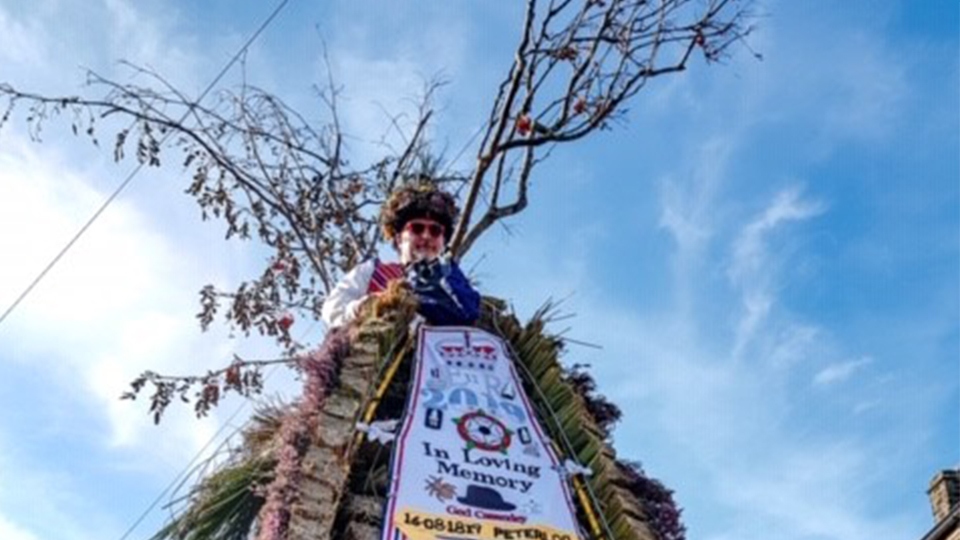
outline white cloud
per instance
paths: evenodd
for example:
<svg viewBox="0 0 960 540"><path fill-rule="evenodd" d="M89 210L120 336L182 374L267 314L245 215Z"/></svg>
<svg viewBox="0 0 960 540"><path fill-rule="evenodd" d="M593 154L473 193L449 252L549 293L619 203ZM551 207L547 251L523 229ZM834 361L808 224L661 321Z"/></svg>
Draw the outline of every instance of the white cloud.
<svg viewBox="0 0 960 540"><path fill-rule="evenodd" d="M678 256L683 259L696 256L711 237L717 224L717 217L713 212L717 197L722 187L729 161L736 148L737 140L735 136L713 138L703 143L696 150L692 160L697 165L690 174L690 180L686 182L667 181L662 184L660 226L669 232L678 246Z"/></svg>
<svg viewBox="0 0 960 540"><path fill-rule="evenodd" d="M783 377L778 366L752 356L736 363L732 349L706 334L700 322L665 313L645 318L592 303L592 299L579 296L573 300L578 316L577 335L605 346L593 368L601 375L601 389L624 410L625 418L615 436L620 455L642 459L651 474L664 480L687 510L686 519L692 536L743 540L769 538L772 530L783 540L815 538L854 540L895 537L910 529L899 514L877 519L867 508L868 493L878 484L869 467L884 460L854 435L834 440L814 439L792 429L789 417L798 404L791 377ZM798 335L777 340L776 330L764 330L757 340L769 340L792 351L780 353L785 357L821 346L817 332L801 328Z"/></svg>
<svg viewBox="0 0 960 540"><path fill-rule="evenodd" d="M196 284L183 258L202 256L183 243L175 248L136 207L121 197L98 220L4 322L2 338L7 341L5 361L44 367L62 387L94 400L106 414L111 426L108 442L114 446L140 448L170 464L192 454L210 434L213 426L181 417L161 441L150 440L151 426L141 405L117 400L119 395L139 372L148 367L162 372L189 373L223 362L228 357L210 337L200 335L193 320ZM0 157L0 183L6 196L0 200L0 228L16 233L0 235L0 251L16 263L0 266L0 300L5 310L105 198L48 148L32 146L5 132L5 151Z"/></svg>
<svg viewBox="0 0 960 540"><path fill-rule="evenodd" d="M0 327L0 369L29 374L26 385L0 400L17 412L16 420L0 421L0 450L9 450L9 439L23 431L23 422L37 427L37 440L22 443L40 455L0 451L0 516L46 516L15 524L36 537L85 540L133 522L132 512L138 511L211 440L218 426L238 405L237 399L227 399L208 419L196 420L192 408L175 401L158 427L147 414L149 390L135 402L119 400L133 378L148 368L164 374L198 374L229 362L234 352L250 357L273 357L275 348L260 340L229 341L220 327L201 334L194 317L197 310L196 291L206 280L227 284L249 262L242 249L227 246L219 235L197 219L193 224L171 219L184 214L176 205L193 203L174 190L172 200L152 196L144 206L135 188L116 200ZM5 309L107 196L90 185L101 172L95 164L79 172L53 146L28 143L13 130L4 130L0 167L0 226L0 250L7 264L0 265L0 308ZM98 476L114 479L121 485L142 483L150 493L139 499L126 499L107 510L82 495L89 487L76 477L91 473L75 470L78 456L92 456ZM24 513L23 501L34 498L44 500ZM42 522L59 524L54 535L47 534ZM271 377L270 390L290 388ZM236 422L241 425L251 409L245 408ZM11 489L19 484L32 486L29 491ZM59 441L37 448L38 441ZM70 455L61 463L57 455Z"/></svg>
<svg viewBox="0 0 960 540"><path fill-rule="evenodd" d="M18 373L26 383L0 399L12 412L0 424L0 538L81 540L119 536L120 528L133 521L128 509L138 504L139 489L156 494L152 486L168 482L212 436L220 416L233 411L237 401L229 400L210 418L198 422L189 407L175 403L159 427L151 423L145 396L134 403L117 399L134 377L147 368L168 374L197 374L228 361L238 346L219 328L202 335L195 321L198 288L207 282L226 283L250 260L243 246L225 245L217 228L184 219L198 214L175 180L145 169L0 326L0 366L4 373ZM202 69L211 77L229 56L218 49L235 50L237 39L200 50L197 40L179 32L177 9L106 0L89 3L41 1L11 7L0 2L0 59L4 67L3 80L23 90L72 95L83 81L82 67L131 83L130 73L116 64L120 58L155 69L188 92L198 86L196 73ZM45 145L28 142L22 132L24 114L18 114L0 132L0 311L5 309L92 214L133 165L128 162L113 166L108 153L66 136L62 119L49 122ZM244 345L254 357L267 348L256 342ZM103 485L88 485L91 474Z"/></svg>
<svg viewBox="0 0 960 540"><path fill-rule="evenodd" d="M776 301L774 280L777 276L778 264L768 247L768 238L777 229L787 223L806 220L823 212L826 208L822 203L803 199L799 188L793 187L781 191L760 215L744 226L733 243L731 261L727 274L731 282L741 293L742 314L737 325L733 354L735 358L741 357L754 340L759 329L767 320ZM793 330L788 329L784 331L792 334Z"/></svg>
<svg viewBox="0 0 960 540"><path fill-rule="evenodd" d="M198 85L198 70L203 62L202 56L198 54L196 38L176 31L180 12L175 8L167 5L158 10L149 4L133 3L121 0L102 0L106 11L105 17L109 23L109 30L102 35L108 40L105 44L108 54L120 54L109 61L125 60L153 70L185 92ZM225 63L229 57L212 57L211 61ZM213 78L214 72L205 76Z"/></svg>
<svg viewBox="0 0 960 540"><path fill-rule="evenodd" d="M777 331L771 338L772 343L765 357L772 368L789 368L801 361L817 355L823 355L829 347L825 343L827 339L824 330L813 324L806 324L794 321L790 321Z"/></svg>
<svg viewBox="0 0 960 540"><path fill-rule="evenodd" d="M215 420L196 421L188 409L171 411L161 427L155 429L146 413L146 403L117 400L131 379L147 368L174 374L198 373L229 360L237 343L226 341L222 330L201 335L195 322L196 290L206 282L225 283L247 260L242 246L227 246L209 224L180 222L177 218L196 215L195 209L183 210L177 205L189 204L178 188L170 189L171 199L150 197L143 205L135 193L156 180L156 173L141 171L134 184L102 215L4 323L0 340L16 339L1 361L43 366L59 390L103 414L108 427L102 441L117 450L141 450L154 467L184 463L211 436ZM82 5L40 2L11 13L0 6L0 34L9 55L24 48L43 58L20 58L16 69L5 73L6 80L28 91L55 83L54 93L67 92L83 79L75 70L80 65L108 75L118 72L116 61L121 58L155 70L188 92L197 85L199 65L209 61L219 68L228 56L212 54L216 48L199 53L197 39L178 32L179 11L169 6L158 10L115 0ZM0 307L4 310L96 210L120 177L133 167L129 162L105 170L105 157L68 139L44 145L28 144L18 130L22 118L15 116L2 132L3 151L0 155L0 227L16 233L0 235L0 250L11 263L0 266ZM123 82L128 82L130 73L121 68ZM48 28L57 28L56 40L47 33ZM237 44L218 44L233 51ZM78 10L83 12L83 24L76 16ZM102 30L89 33L91 25Z"/></svg>
<svg viewBox="0 0 960 540"><path fill-rule="evenodd" d="M377 6L378 17L366 17L369 7L361 3L336 5L331 11L329 23L320 31L325 39L329 35L329 53L334 83L342 91L338 97L341 124L352 165L357 166L384 158L386 147L394 151L404 147L417 119L417 108L429 82L444 83L433 95L433 113L427 130L432 151L450 161L451 171L471 167L479 140L478 131L485 123L499 81L508 75L509 63L516 23L523 10L498 5L494 8L471 6L484 13L478 18L464 17L464 11L452 4L415 4L391 3ZM327 69L319 56L313 66L321 86L327 82ZM391 124L394 115L398 125Z"/></svg>
<svg viewBox="0 0 960 540"><path fill-rule="evenodd" d="M345 88L338 101L344 133L350 136L347 143L354 154L363 152L362 161L371 161L383 155L383 145L398 153L413 132L417 119L417 100L423 95L428 75L418 75L419 65L404 59L378 59L363 58L345 50L336 52L335 71L336 82ZM395 115L399 115L396 126L392 125ZM390 80L390 84L382 83Z"/></svg>
<svg viewBox="0 0 960 540"><path fill-rule="evenodd" d="M723 167L706 167L685 186L677 182L665 184L661 200L661 224L675 239L673 279L674 297L690 296L669 310L646 317L593 304L591 298L578 297L576 311L581 313L579 335L606 348L601 355L636 365L597 364L606 381L617 381L615 390L604 389L624 410L631 441L618 437L621 451L638 451L654 476L664 474L668 485L677 489L681 503L691 498L707 502L687 504L691 511L708 515L688 518L692 534L701 534L697 525L720 513L731 526L711 525L712 538L767 538L773 529L785 540L812 537L865 539L885 531L906 529L897 516L878 523L857 500L844 497L845 493L863 493L876 479L862 473L873 451L855 440L825 441L805 438L791 431L791 416L796 406L794 385L805 361L835 357L831 336L815 321L797 321L779 299L783 265L794 237L786 226L814 218L826 211L826 205L792 187L779 191L760 211L735 228L728 222L731 203L723 198ZM726 251L717 246L727 247L726 282L710 280L716 269L714 262ZM736 146L732 140L704 154L722 158L713 165L735 158L715 151ZM722 319L712 319L690 306L707 306ZM726 511L705 506L725 500Z"/></svg>
<svg viewBox="0 0 960 540"><path fill-rule="evenodd" d="M791 187L778 193L770 205L758 217L743 228L733 246L733 258L728 274L733 282L742 285L752 282L767 269L769 255L766 246L766 237L783 224L795 221L802 221L821 214L826 208L822 203L803 199L801 190L797 187Z"/></svg>
<svg viewBox="0 0 960 540"><path fill-rule="evenodd" d="M881 406L881 402L882 401L878 400L861 401L854 405L853 413L859 415L875 409Z"/></svg>
<svg viewBox="0 0 960 540"><path fill-rule="evenodd" d="M854 540L868 540L876 538L902 538L910 536L907 524L898 516L870 516L866 509L866 501L874 475L870 473L864 448L843 443L825 443L812 447L791 448L779 445L769 447L777 455L761 457L754 472L736 468L721 471L720 490L739 516L731 527L730 538L816 538Z"/></svg>
<svg viewBox="0 0 960 540"><path fill-rule="evenodd" d="M43 463L21 440L12 440L0 432L0 495L0 539L17 538L29 539L36 538L66 540L91 540L98 538L115 536L115 527L108 518L91 504L89 498L77 493L83 488L77 485L76 480L50 463Z"/></svg>
<svg viewBox="0 0 960 540"><path fill-rule="evenodd" d="M0 516L0 538L7 540L40 540L37 536L1 515Z"/></svg>
<svg viewBox="0 0 960 540"><path fill-rule="evenodd" d="M846 35L844 40L832 51L833 60L825 64L833 66L822 75L830 78L831 99L827 100L824 130L832 134L857 138L874 139L890 135L900 117L903 102L908 92L907 75L908 60L902 56L902 52L878 46L876 36L861 34Z"/></svg>
<svg viewBox="0 0 960 540"><path fill-rule="evenodd" d="M716 212L716 204L721 195L729 163L737 148L738 138L732 134L728 136L711 138L695 146L689 161L696 164L691 172L684 171L690 178L684 179L667 178L660 183L660 200L659 227L669 233L677 248L671 255L674 278L673 284L676 289L674 296L677 310L690 316L691 312L697 309L695 302L697 294L696 288L702 284L694 277L702 270L701 266L708 255L707 247L722 227L723 217Z"/></svg>
<svg viewBox="0 0 960 540"><path fill-rule="evenodd" d="M328 54L334 83L340 91L338 95L338 113L352 162L358 165L382 159L385 149L396 153L404 148L418 121L418 108L430 83L454 81L434 93L433 107L444 114L434 114L429 125L428 140L436 133L436 127L442 123L446 131L460 131L463 126L453 126L447 106L447 94L456 86L458 103L478 93L472 70L464 70L464 59L469 51L464 36L469 35L473 25L462 17L461 11L440 6L418 6L415 10L401 3L378 6L381 17L357 21L356 5L343 5L334 10L331 43ZM326 84L327 68L321 57L317 59L316 71L320 74L322 84ZM433 151L441 151L441 141Z"/></svg>
<svg viewBox="0 0 960 540"><path fill-rule="evenodd" d="M135 402L118 400L133 378L147 368L166 374L197 374L230 361L235 350L253 357L274 357L274 348L260 340L244 340L241 351L216 322L212 331L202 335L196 322L198 288L208 282L230 286L249 263L249 246L224 243L218 227L200 223L192 201L181 193L176 167L160 173L145 169L0 326L0 366L16 364L18 370L36 370L43 388L21 388L27 400L57 400L47 417L31 406L24 412L46 431L62 433L65 453L87 444L108 456L111 468L163 480L189 460L211 438L221 414L232 412L236 402L229 400L210 419L196 420L190 407L174 403L160 426L153 425L147 412L147 394ZM0 58L13 55L17 63L3 73L4 80L24 89L68 93L82 80L77 65L97 69L109 76L117 71L116 60L123 58L153 68L186 91L196 86L198 66L206 62L219 69L228 56L214 54L221 47L234 52L238 44L221 42L200 52L197 39L178 33L178 9L143 6L112 0L87 4L37 2L13 11L0 5ZM46 144L32 144L22 135L22 116L15 116L0 134L0 226L5 232L0 235L0 308L5 310L108 196L108 192L132 167L132 163L106 164L109 156L71 138L48 134ZM0 439L11 426L0 424ZM212 77L214 68L202 67Z"/></svg>
<svg viewBox="0 0 960 540"><path fill-rule="evenodd" d="M108 77L115 76L121 83L144 82L142 78L131 80L131 70L118 64L120 60L155 69L188 93L198 86L196 82L198 71L205 62L217 62L219 67L225 59L212 53L210 49L198 54L198 40L181 32L180 10L168 5L158 9L149 5L110 0L87 2L63 2L55 0L44 0L21 5L13 9L0 4L0 59L5 59L2 82L9 83L23 91L73 95L85 82L85 70L89 69ZM213 72L215 68L203 66L203 70Z"/></svg>
<svg viewBox="0 0 960 540"><path fill-rule="evenodd" d="M28 26L21 21L14 19L0 4L0 59L16 64L38 64L43 56L45 45L42 35L42 30L35 25Z"/></svg>
<svg viewBox="0 0 960 540"><path fill-rule="evenodd" d="M854 374L874 362L872 357L865 356L864 357L831 364L817 372L813 379L814 384L820 386L825 386L844 382L851 378ZM864 410L858 406L858 411Z"/></svg>

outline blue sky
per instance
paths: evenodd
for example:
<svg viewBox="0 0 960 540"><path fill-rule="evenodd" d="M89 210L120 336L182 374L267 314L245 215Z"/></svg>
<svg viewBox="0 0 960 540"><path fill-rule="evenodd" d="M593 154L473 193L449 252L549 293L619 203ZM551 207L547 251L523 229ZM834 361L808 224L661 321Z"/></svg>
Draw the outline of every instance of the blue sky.
<svg viewBox="0 0 960 540"><path fill-rule="evenodd" d="M947 0L829 2L759 2L760 27L749 43L766 57L761 63L742 53L723 66L695 64L689 72L652 83L633 103L628 124L557 152L534 177L530 210L478 244L467 261L486 292L510 299L523 317L549 298L566 298L571 337L601 345L601 350L572 346L568 361L592 363L602 391L626 412L615 434L617 449L676 490L692 540L840 540L918 538L933 524L924 490L936 470L960 465L960 192L960 6ZM230 400L211 418L196 422L187 410L174 411L160 427L151 425L143 404L116 400L130 379L144 369L187 374L220 365L234 354L273 356L267 344L232 338L221 328L202 335L194 321L198 288L207 282L234 284L259 257L250 246L225 244L217 225L201 224L175 167L144 173L0 328L0 538L10 540L118 538L223 425L238 426L247 412ZM519 14L501 3L363 2L291 3L255 45L247 59L247 78L308 112L319 110L310 85L323 81L322 42L345 92L344 119L357 160L371 157L388 123L381 110L407 106L425 79L440 73L447 79L433 136L453 154L472 136L509 61ZM0 79L29 90L80 93L84 67L125 78L119 58L151 66L197 94L273 7L241 8L227 1L147 3L117 0L0 2ZM0 131L0 307L5 308L132 168L70 136L68 125L50 126L41 145L29 142L19 120ZM130 538L146 538L167 515L156 509ZM277 394L291 395L296 385L277 372L268 381ZM302 323L302 335L319 339L323 328Z"/></svg>

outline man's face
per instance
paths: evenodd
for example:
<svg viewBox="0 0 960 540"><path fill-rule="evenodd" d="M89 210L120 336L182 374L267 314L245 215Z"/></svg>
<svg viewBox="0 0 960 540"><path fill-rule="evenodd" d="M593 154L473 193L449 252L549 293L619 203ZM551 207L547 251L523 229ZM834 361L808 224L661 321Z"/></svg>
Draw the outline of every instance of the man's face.
<svg viewBox="0 0 960 540"><path fill-rule="evenodd" d="M407 264L423 260L429 260L438 258L444 246L444 227L438 222L428 218L417 218L407 222L397 239L397 246L400 256L401 263Z"/></svg>

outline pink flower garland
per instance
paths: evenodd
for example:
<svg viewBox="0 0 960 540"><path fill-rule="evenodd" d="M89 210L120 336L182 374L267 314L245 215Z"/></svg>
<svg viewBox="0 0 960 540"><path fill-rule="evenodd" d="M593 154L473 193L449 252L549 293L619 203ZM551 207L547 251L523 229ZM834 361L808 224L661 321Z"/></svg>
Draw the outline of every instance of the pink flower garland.
<svg viewBox="0 0 960 540"><path fill-rule="evenodd" d="M289 526L290 510L295 502L301 477L301 462L311 442L311 435L318 427L318 414L332 387L340 367L349 350L348 333L344 330L336 329L328 333L320 349L299 360L300 367L305 376L303 394L297 407L287 413L281 421L280 432L281 444L274 478L267 489L265 502L260 514L261 521L257 540L284 540Z"/></svg>

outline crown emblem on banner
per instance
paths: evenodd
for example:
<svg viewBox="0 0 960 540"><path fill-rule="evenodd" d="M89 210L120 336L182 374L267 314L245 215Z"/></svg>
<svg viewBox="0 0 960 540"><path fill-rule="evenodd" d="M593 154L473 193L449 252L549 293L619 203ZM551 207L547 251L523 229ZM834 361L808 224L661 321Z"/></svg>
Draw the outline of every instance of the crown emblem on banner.
<svg viewBox="0 0 960 540"><path fill-rule="evenodd" d="M498 349L494 343L483 340L473 340L469 341L455 340L447 340L437 343L436 350L440 357L446 360L467 361L473 360L496 361Z"/></svg>

